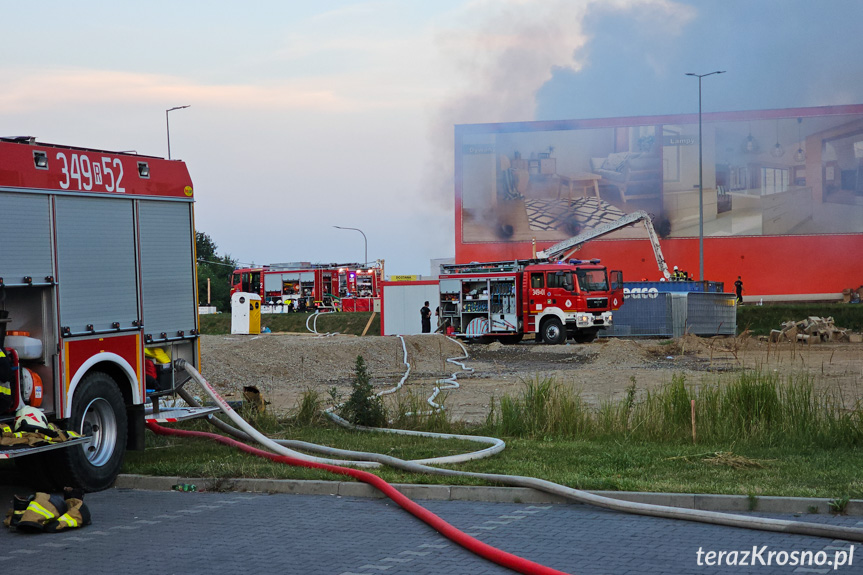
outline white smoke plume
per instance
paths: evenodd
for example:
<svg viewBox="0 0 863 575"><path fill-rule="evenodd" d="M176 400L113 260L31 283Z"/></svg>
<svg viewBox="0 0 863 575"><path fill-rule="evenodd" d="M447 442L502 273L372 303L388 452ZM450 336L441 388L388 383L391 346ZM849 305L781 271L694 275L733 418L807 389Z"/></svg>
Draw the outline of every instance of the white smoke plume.
<svg viewBox="0 0 863 575"><path fill-rule="evenodd" d="M595 10L624 13L650 20L653 25L660 21L665 29L680 27L693 17L693 9L668 0L477 0L468 4L457 17L458 25L437 34L440 53L455 77L456 92L442 100L431 120L430 134L434 156L425 182L430 187L424 195L446 206L451 206L453 187L453 126L459 124L534 120L536 93L551 78L554 68L569 68L577 72L586 62L590 31L585 29L585 19Z"/></svg>

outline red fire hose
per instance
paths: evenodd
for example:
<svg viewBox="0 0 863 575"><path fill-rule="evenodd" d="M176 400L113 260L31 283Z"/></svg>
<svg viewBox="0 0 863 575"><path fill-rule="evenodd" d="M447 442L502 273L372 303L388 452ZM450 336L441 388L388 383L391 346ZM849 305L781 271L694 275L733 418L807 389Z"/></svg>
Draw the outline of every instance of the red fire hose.
<svg viewBox="0 0 863 575"><path fill-rule="evenodd" d="M401 507L433 528L447 538L468 550L499 565L526 575L567 575L566 573L550 568L490 546L466 534L448 523L436 515L409 499L380 477L368 472L350 468L302 460L282 455L278 455L255 448L230 438L212 433L167 428L148 421L147 427L156 434L186 437L196 437L210 439L239 449L253 455L288 465L320 469L336 474L349 476L373 486Z"/></svg>

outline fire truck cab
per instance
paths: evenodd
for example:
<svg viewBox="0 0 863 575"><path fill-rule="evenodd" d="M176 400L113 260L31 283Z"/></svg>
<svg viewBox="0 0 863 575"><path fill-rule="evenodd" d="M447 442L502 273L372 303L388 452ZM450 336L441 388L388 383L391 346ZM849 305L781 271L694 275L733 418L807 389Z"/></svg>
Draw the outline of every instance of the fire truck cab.
<svg viewBox="0 0 863 575"><path fill-rule="evenodd" d="M145 420L169 421L201 415L211 410L160 411L158 397L172 393L188 379L184 372L173 370L173 360L181 358L197 366L199 354L192 182L183 161L41 143L32 138L0 138L0 317L0 344L13 361L15 377L9 384L12 400L0 413L0 421L11 426L16 410L28 404L42 410L50 421L84 436L71 442L0 452L0 459L13 459L41 485L76 485L91 491L109 488L119 472L126 448L143 449ZM148 379L145 372L150 357L156 357L157 377ZM41 382L41 397L33 390Z"/></svg>

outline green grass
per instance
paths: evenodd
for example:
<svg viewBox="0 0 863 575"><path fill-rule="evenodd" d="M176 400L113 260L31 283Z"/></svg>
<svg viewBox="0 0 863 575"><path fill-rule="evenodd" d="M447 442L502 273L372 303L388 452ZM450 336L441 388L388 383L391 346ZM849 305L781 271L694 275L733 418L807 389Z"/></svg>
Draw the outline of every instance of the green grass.
<svg viewBox="0 0 863 575"><path fill-rule="evenodd" d="M355 313L330 313L320 314L317 320L317 329L319 333L336 332L346 334L361 335L371 315L371 312L357 312ZM292 332L309 333L306 327L306 322L311 314L305 313L293 313L289 314L262 314L261 319L262 328L268 326L272 332ZM200 329L202 334L219 335L230 333L231 316L228 312L220 314L206 314L200 316ZM366 335L380 335L380 314L376 314Z"/></svg>
<svg viewBox="0 0 863 575"><path fill-rule="evenodd" d="M504 437L508 448L491 458L453 467L461 470L537 477L579 489L649 491L823 497L838 501L863 497L863 481L858 474L863 462L863 423L858 412L841 410L836 398L828 392L816 392L808 378L779 379L772 375L746 373L723 385L689 385L678 376L664 389L641 395L633 384L624 399L592 408L583 403L577 393L553 380L538 378L526 382L520 395L499 399L483 427L471 429L448 421L445 416L408 416L422 405L418 397L406 397L393 409L400 425ZM274 464L207 441L147 436L148 450L128 454L124 467L126 473L204 477L216 487L232 477L303 479L338 479L329 473ZM302 440L347 449L388 454L405 460L448 455L477 449L477 443L348 431L309 416L319 399L309 392L301 399L297 417L279 420L270 413L245 414L256 427L272 436ZM411 474L390 469L374 471L388 481L413 483L480 484L480 480ZM691 441L691 399L696 399L697 445ZM205 421L183 423L186 428L207 429Z"/></svg>
<svg viewBox="0 0 863 575"><path fill-rule="evenodd" d="M754 335L766 335L773 329L779 329L782 323L786 321L799 321L810 316L827 317L833 317L836 326L849 329L858 332L863 331L863 305L857 304L787 304L783 303L759 306L751 305L738 306L737 317L738 332L748 328Z"/></svg>
<svg viewBox="0 0 863 575"><path fill-rule="evenodd" d="M511 474L538 477L575 488L591 490L617 490L824 497L834 499L863 497L863 482L858 475L863 462L863 450L852 448L735 447L724 444L705 445L608 439L547 441L509 438L505 451L491 458L451 467L468 471ZM128 453L124 473L207 478L214 486L236 477L331 480L346 480L330 473L275 464L205 440L158 437L148 434L148 451ZM344 431L339 428L294 428L287 435L293 438L348 449L379 452L406 459L447 455L478 448L474 443ZM474 485L484 483L471 479L411 474L389 469L373 471L388 481L402 483ZM761 465L741 468L712 464L707 461L712 454L729 449Z"/></svg>
<svg viewBox="0 0 863 575"><path fill-rule="evenodd" d="M657 390L647 392L638 400L634 381L623 401L603 403L598 410L585 404L576 391L549 378L536 378L526 382L520 394L501 398L487 420L487 434L535 439L605 439L650 442L687 442L692 438L692 401L695 401L695 424L698 441L709 444L746 444L758 447L863 447L863 414L857 410L846 410L837 391L815 389L811 376L800 374L783 379L774 373L744 372L729 381L689 385L682 375L674 375L671 383Z"/></svg>

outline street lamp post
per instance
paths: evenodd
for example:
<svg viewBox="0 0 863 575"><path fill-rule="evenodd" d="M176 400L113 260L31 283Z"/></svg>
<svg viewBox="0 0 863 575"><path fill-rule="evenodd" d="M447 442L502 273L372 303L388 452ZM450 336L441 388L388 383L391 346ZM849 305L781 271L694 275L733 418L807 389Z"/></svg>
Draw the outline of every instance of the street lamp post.
<svg viewBox="0 0 863 575"><path fill-rule="evenodd" d="M702 78L712 75L717 74L725 73L725 71L715 71L705 74L686 73L687 76L698 77L699 86L699 110L698 114L699 120L699 280L704 281L704 259L703 246L704 234L703 189L703 169L702 146Z"/></svg>
<svg viewBox="0 0 863 575"><path fill-rule="evenodd" d="M335 228L345 230L352 230L360 232L363 236L365 249L364 254L365 259L363 263L364 267L368 263L367 248L367 238L364 232L358 228L346 227L336 226L332 226Z"/></svg>
<svg viewBox="0 0 863 575"><path fill-rule="evenodd" d="M167 137L168 159L171 160L170 136L169 117L169 112L175 110L182 109L190 107L190 105L183 106L173 107L166 110L166 121Z"/></svg>

